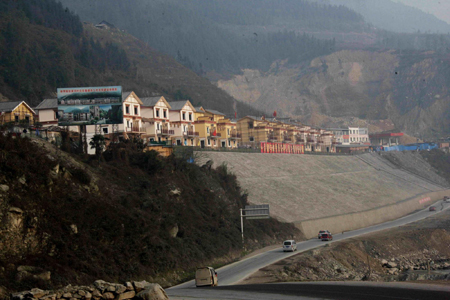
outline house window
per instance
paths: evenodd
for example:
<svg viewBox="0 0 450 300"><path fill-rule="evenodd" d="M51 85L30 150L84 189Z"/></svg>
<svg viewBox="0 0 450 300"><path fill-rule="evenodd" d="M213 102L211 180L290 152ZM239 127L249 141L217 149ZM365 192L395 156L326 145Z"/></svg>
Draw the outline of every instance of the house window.
<svg viewBox="0 0 450 300"><path fill-rule="evenodd" d="M249 141L252 142L254 141L254 137L250 136L252 137L249 137Z"/></svg>
<svg viewBox="0 0 450 300"><path fill-rule="evenodd" d="M208 145L211 145L210 140L211 139L206 140L208 141Z"/></svg>
<svg viewBox="0 0 450 300"><path fill-rule="evenodd" d="M194 145L194 139L191 139L191 145Z"/></svg>
<svg viewBox="0 0 450 300"><path fill-rule="evenodd" d="M159 123L157 123L157 130L161 129L160 128Z"/></svg>
<svg viewBox="0 0 450 300"><path fill-rule="evenodd" d="M189 121L192 121L192 114L189 114Z"/></svg>
<svg viewBox="0 0 450 300"><path fill-rule="evenodd" d="M228 146L230 147L231 146L231 142L229 140L228 142Z"/></svg>
<svg viewBox="0 0 450 300"><path fill-rule="evenodd" d="M138 115L138 108L136 105L134 108L134 114L137 115Z"/></svg>
<svg viewBox="0 0 450 300"><path fill-rule="evenodd" d="M130 111L128 104L125 108L126 112L127 115L128 113L129 115Z"/></svg>
<svg viewBox="0 0 450 300"><path fill-rule="evenodd" d="M207 133L210 133L209 127L207 127Z"/></svg>
<svg viewBox="0 0 450 300"><path fill-rule="evenodd" d="M182 119L185 120L186 120L186 115L183 111L182 115Z"/></svg>
<svg viewBox="0 0 450 300"><path fill-rule="evenodd" d="M127 127L129 128L130 127L129 124L130 123L128 119L127 122Z"/></svg>
<svg viewBox="0 0 450 300"><path fill-rule="evenodd" d="M227 134L230 135L230 129L228 127L227 132Z"/></svg>
<svg viewBox="0 0 450 300"><path fill-rule="evenodd" d="M19 116L16 115L15 118L15 122L19 122Z"/></svg>
<svg viewBox="0 0 450 300"><path fill-rule="evenodd" d="M167 115L166 110L163 110L163 117L166 118L167 118Z"/></svg>
<svg viewBox="0 0 450 300"><path fill-rule="evenodd" d="M249 122L248 124L248 128L251 129L253 129L253 122Z"/></svg>
<svg viewBox="0 0 450 300"><path fill-rule="evenodd" d="M102 128L103 132L103 134L108 134L108 128L106 127L107 128Z"/></svg>
<svg viewBox="0 0 450 300"><path fill-rule="evenodd" d="M159 117L160 116L159 109L156 109L156 117Z"/></svg>

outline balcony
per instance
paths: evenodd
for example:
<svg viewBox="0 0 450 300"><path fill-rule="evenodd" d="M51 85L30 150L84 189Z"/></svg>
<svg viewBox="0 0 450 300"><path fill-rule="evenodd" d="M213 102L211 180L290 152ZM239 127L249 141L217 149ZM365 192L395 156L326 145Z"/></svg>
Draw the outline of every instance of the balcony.
<svg viewBox="0 0 450 300"><path fill-rule="evenodd" d="M315 139L308 138L307 141L309 143L317 143L317 140Z"/></svg>
<svg viewBox="0 0 450 300"><path fill-rule="evenodd" d="M137 126L133 126L131 127L125 127L125 132L128 133L142 133L146 132L145 129L145 128Z"/></svg>
<svg viewBox="0 0 450 300"><path fill-rule="evenodd" d="M197 137L199 136L199 132L193 131L187 131L187 135L190 137Z"/></svg>
<svg viewBox="0 0 450 300"><path fill-rule="evenodd" d="M212 132L210 132L209 137L214 139L215 138L220 138L221 137L221 133L217 133L216 131L216 133Z"/></svg>
<svg viewBox="0 0 450 300"><path fill-rule="evenodd" d="M231 133L230 136L231 139L241 139L242 137L243 136L239 133Z"/></svg>
<svg viewBox="0 0 450 300"><path fill-rule="evenodd" d="M269 142L278 142L278 137L274 135L268 135L267 139L268 139Z"/></svg>
<svg viewBox="0 0 450 300"><path fill-rule="evenodd" d="M165 136L169 135L173 135L175 134L174 131L175 130L165 129L161 129L161 135Z"/></svg>

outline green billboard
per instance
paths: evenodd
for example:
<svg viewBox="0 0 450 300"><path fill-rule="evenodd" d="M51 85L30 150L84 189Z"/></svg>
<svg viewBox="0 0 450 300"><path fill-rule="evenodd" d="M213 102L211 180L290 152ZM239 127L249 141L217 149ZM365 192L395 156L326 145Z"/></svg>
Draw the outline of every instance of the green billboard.
<svg viewBox="0 0 450 300"><path fill-rule="evenodd" d="M109 86L107 87L85 87L63 88L57 88L58 109L57 116L59 126L97 125L104 124L123 124L122 93L122 86Z"/></svg>

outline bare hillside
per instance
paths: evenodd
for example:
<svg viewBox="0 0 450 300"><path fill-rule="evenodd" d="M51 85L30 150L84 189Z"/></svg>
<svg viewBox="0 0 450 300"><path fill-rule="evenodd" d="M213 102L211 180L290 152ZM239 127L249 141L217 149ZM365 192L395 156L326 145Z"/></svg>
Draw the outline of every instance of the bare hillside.
<svg viewBox="0 0 450 300"><path fill-rule="evenodd" d="M270 115L275 109L279 115L300 118L304 123L320 126L343 126L347 125L366 126L373 125L374 131L396 128L419 138L436 136L449 133L449 120L448 115L450 108L449 94L446 82L450 69L447 55L433 52L420 52L416 51L404 52L391 50L383 51L360 51L344 50L312 60L309 65L289 66L286 60L274 63L268 73L249 69L229 80L219 80L217 85L238 100L249 103L254 107L263 110ZM379 124L381 120L394 123L392 128L385 128Z"/></svg>
<svg viewBox="0 0 450 300"><path fill-rule="evenodd" d="M419 156L413 158L419 161L409 160L411 164L416 164L420 176L410 171L405 171L378 154L366 154L359 156L332 156L236 153L204 152L205 158L213 160L215 165L227 164L229 170L236 175L240 185L249 193L249 202L256 204L267 203L271 205L271 213L278 218L290 222L319 218L362 211L387 205L426 193L444 189L448 186L447 182L436 174L428 163Z"/></svg>

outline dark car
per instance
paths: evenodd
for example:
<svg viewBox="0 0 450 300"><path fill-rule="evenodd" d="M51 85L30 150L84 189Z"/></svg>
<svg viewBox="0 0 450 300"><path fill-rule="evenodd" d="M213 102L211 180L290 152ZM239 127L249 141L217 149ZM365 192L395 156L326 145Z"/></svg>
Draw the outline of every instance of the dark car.
<svg viewBox="0 0 450 300"><path fill-rule="evenodd" d="M333 240L333 238L331 234L332 233L322 233L320 239L323 241L329 241Z"/></svg>
<svg viewBox="0 0 450 300"><path fill-rule="evenodd" d="M318 239L321 239L321 235L325 233L332 235L330 234L332 233L327 230L320 230L318 234Z"/></svg>
<svg viewBox="0 0 450 300"><path fill-rule="evenodd" d="M436 211L436 207L434 206L430 206L429 209L429 211Z"/></svg>

